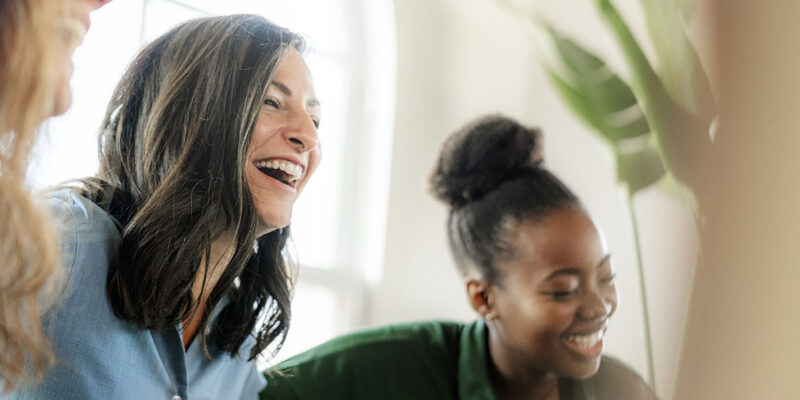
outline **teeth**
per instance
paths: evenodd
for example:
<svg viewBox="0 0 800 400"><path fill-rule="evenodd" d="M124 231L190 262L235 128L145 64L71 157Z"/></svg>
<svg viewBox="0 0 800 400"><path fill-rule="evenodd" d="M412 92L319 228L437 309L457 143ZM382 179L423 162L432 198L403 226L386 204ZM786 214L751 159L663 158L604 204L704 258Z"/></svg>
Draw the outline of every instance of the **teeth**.
<svg viewBox="0 0 800 400"><path fill-rule="evenodd" d="M603 338L605 329L603 329L588 335L572 335L567 337L566 340L576 344L581 347L588 348L592 348Z"/></svg>
<svg viewBox="0 0 800 400"><path fill-rule="evenodd" d="M288 161L282 160L270 160L266 161L260 161L255 163L255 167L262 168L277 169L281 170L290 175L289 181L295 181L299 180L302 176L303 172L303 167Z"/></svg>

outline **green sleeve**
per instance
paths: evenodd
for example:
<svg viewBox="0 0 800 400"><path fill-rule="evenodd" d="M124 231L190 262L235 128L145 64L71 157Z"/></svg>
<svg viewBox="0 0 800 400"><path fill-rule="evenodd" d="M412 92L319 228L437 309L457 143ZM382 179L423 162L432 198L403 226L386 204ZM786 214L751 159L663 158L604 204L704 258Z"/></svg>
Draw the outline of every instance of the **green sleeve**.
<svg viewBox="0 0 800 400"><path fill-rule="evenodd" d="M355 400L365 399L429 399L444 400L457 398L457 350L460 325L445 323L427 323L385 327L343 336L280 363L272 373L266 372L267 387L261 394L260 399L334 400L339 399Z"/></svg>

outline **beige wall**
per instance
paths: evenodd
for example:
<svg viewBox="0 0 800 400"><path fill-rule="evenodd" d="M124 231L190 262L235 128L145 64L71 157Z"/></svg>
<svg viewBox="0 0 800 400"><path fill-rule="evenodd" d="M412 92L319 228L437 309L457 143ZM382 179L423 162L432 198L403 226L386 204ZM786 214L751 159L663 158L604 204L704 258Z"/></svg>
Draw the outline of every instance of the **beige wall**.
<svg viewBox="0 0 800 400"><path fill-rule="evenodd" d="M735 1L705 0L704 4L711 10L707 24L715 27L711 42L716 56L716 85L719 89L720 128L715 142L718 152L715 157L716 173L709 186L715 201L708 214L708 226L704 240L704 261L699 268L675 398L743 400L758 399L792 400L800 398L800 349L797 344L800 337L799 309L800 255L798 243L800 236L800 162L798 158L800 117L797 98L800 91L800 49L796 40L800 35L800 4L789 0Z"/></svg>
<svg viewBox="0 0 800 400"><path fill-rule="evenodd" d="M403 0L395 2L398 36L397 102L384 269L381 282L372 288L368 300L367 325L428 318L474 319L447 249L444 225L446 210L426 193L425 179L433 163L439 143L455 129L474 117L497 111L542 128L545 135L545 155L548 166L577 192L607 235L617 272L621 304L609 330L607 352L623 359L643 375L647 375L640 296L630 220L623 191L616 183L612 156L584 125L574 118L553 91L538 67L536 45L529 25L501 9L491 0ZM682 202L651 189L637 197L635 207L641 226L654 340L658 390L664 399L671 397L694 261L694 229L689 210ZM615 44L597 15L592 2L573 0L536 2L549 19L604 54L609 54L613 67L623 65ZM638 19L634 28L642 33L644 26L635 0L618 1L627 16Z"/></svg>

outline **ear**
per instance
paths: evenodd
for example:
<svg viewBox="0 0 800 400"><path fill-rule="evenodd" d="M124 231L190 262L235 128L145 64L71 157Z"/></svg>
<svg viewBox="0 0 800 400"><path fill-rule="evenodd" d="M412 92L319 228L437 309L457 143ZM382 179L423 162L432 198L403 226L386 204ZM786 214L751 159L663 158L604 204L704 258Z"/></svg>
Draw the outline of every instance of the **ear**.
<svg viewBox="0 0 800 400"><path fill-rule="evenodd" d="M495 304L495 295L492 284L481 278L476 276L471 276L464 279L469 300L472 307L481 317L487 320L491 320L496 317Z"/></svg>

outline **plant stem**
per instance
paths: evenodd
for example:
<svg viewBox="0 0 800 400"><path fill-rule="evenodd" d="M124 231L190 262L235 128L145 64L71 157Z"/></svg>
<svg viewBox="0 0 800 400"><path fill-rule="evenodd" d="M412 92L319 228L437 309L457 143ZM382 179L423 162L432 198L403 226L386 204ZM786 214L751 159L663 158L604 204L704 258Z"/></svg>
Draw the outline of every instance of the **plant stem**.
<svg viewBox="0 0 800 400"><path fill-rule="evenodd" d="M628 203L628 210L630 215L633 231L635 249L637 260L642 307L642 313L645 336L645 344L647 356L647 363L649 383L653 391L656 392L656 384L654 363L651 328L648 304L643 261L637 220L634 208L633 194L630 190L626 190Z"/></svg>

